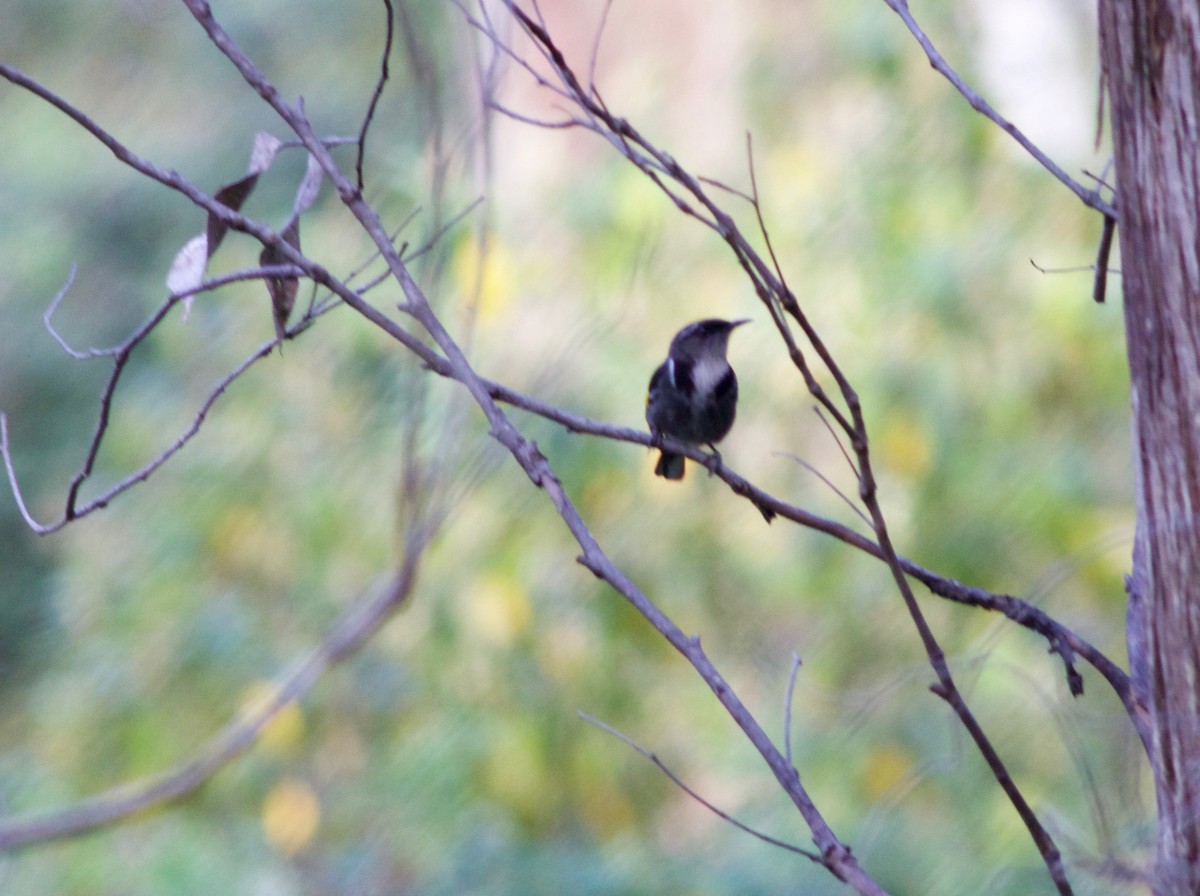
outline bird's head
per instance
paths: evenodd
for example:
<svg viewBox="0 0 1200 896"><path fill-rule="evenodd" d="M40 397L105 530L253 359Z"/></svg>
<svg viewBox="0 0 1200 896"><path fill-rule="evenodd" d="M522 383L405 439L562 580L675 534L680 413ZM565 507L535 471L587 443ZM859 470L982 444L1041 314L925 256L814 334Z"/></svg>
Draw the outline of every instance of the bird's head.
<svg viewBox="0 0 1200 896"><path fill-rule="evenodd" d="M689 324L677 333L671 342L670 356L678 358L698 359L715 357L724 358L727 348L730 335L735 328L749 322L748 319L729 321L718 319L706 319Z"/></svg>

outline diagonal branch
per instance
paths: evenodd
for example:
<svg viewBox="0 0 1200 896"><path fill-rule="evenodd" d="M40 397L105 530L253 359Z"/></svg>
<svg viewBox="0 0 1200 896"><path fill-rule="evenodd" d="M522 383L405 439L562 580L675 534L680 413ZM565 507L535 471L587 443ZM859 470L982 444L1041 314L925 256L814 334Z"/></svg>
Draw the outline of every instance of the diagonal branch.
<svg viewBox="0 0 1200 896"><path fill-rule="evenodd" d="M836 837L801 783L797 773L704 653L698 638L686 636L607 556L588 528L549 463L534 443L524 438L490 394L486 383L475 371L462 350L443 325L389 240L377 215L339 169L300 111L284 102L278 92L215 20L207 3L202 0L182 0L216 46L226 55L247 81L287 123L317 159L344 203L372 238L406 297L405 309L429 333L454 378L463 384L489 423L491 435L505 447L537 487L545 492L583 552L578 561L622 595L691 663L766 762L808 824L826 867L861 893L879 896L885 892L862 868L848 848ZM386 329L394 324L352 292L342 296L352 308ZM332 278L322 269L312 275L323 284ZM284 256L299 263L285 244L281 246ZM423 354L432 353L421 343Z"/></svg>
<svg viewBox="0 0 1200 896"><path fill-rule="evenodd" d="M236 380L256 363L270 354L278 340L262 344L217 383L199 409L191 424L174 442L153 459L85 504L78 503L80 490L93 474L100 449L108 432L112 407L122 375L133 353L165 318L174 305L190 296L214 290L229 283L296 273L296 266L286 265L242 270L211 279L192 289L171 295L121 344L109 348L76 350L53 328L52 317L70 285L73 274L52 301L44 316L46 328L67 354L78 360L112 357L112 368L100 396L100 411L83 464L69 485L65 509L61 517L50 523L39 523L31 514L22 498L8 437L6 416L0 413L0 454L3 458L11 489L24 519L31 529L42 535L53 533L70 523L106 506L111 500L138 483L146 480L197 435L213 405ZM293 326L291 333L298 333L311 325L313 319L326 311L327 307L307 314Z"/></svg>
<svg viewBox="0 0 1200 896"><path fill-rule="evenodd" d="M1140 732L1144 733L1143 714L1136 711L1125 674L1103 654L1031 605L1006 595L996 595L947 580L904 559L905 568L942 597L994 610L1046 637L1070 669L1071 656L1076 652L1099 670L1126 705ZM175 173L166 171L137 156L98 124L59 96L0 62L0 74L25 87L78 122L131 168L180 192L205 211L216 214L231 227L246 232L265 243L278 238L273 231L225 207ZM377 277L357 292L281 241L281 252L309 278L319 283L419 357L429 370L452 379L455 375L446 359L384 314L362 300L361 293L383 281ZM595 422L490 380L483 381L489 396L556 422L573 431L652 447L650 437L642 431ZM875 543L844 526L791 505L760 490L722 465L716 470L735 492L748 498L765 513L776 514L839 539L879 557ZM44 526L35 520L24 503L13 465L5 420L0 417L0 448L15 498L27 524L40 533L57 531L63 522ZM155 459L152 469L142 469L82 508L76 508L75 517L100 508L135 483L143 480L170 456ZM726 231L744 268L752 278L756 270L746 253L752 251L738 230ZM337 171L323 144L311 137L304 145L316 144L322 165ZM372 236L396 255L393 236L379 227ZM803 358L784 325L779 322L794 360ZM707 456L690 446L671 446L698 461ZM266 91L289 113L283 117L304 121L270 90ZM142 328L165 315L169 308L164 304ZM819 387L807 367L803 369L807 383ZM770 281L756 281L765 291ZM314 313L321 313L332 306L326 304ZM248 70L252 78L257 71L251 66ZM205 286L223 282L221 277ZM419 256L425 246L409 258ZM171 453L183 445L177 442Z"/></svg>
<svg viewBox="0 0 1200 896"><path fill-rule="evenodd" d="M1029 832L1058 891L1065 896L1072 893L1057 846L1024 797L995 748L960 693L944 653L914 595L900 557L891 542L888 526L878 496L867 429L858 394L784 282L742 235L734 220L707 195L701 183L665 152L652 145L625 120L610 113L594 88L586 92L542 22L535 21L511 0L504 0L505 6L557 72L557 77L574 102L617 149L652 181L684 212L717 232L731 248L754 285L758 297L770 311L810 392L847 437L858 468L859 498L870 517L880 558L887 564L936 677L932 690L950 705ZM811 349L835 383L842 404L835 403L809 369L776 309L782 309L798 326ZM702 211L698 212L675 189L681 189L700 203Z"/></svg>
<svg viewBox="0 0 1200 896"><path fill-rule="evenodd" d="M11 67L0 64L0 75L42 97L89 131L126 164L177 191L230 226L253 235L295 270L322 286L419 357L433 371L463 383L490 424L492 436L502 443L530 478L548 496L582 551L578 561L629 601L696 670L762 756L811 829L824 865L863 894L883 892L836 836L810 798L788 756L781 753L703 651L698 638L685 635L608 557L586 526L544 454L514 426L497 401L509 401L516 394L480 376L435 313L375 212L361 196L362 147L371 114L365 119L359 145L358 186L341 172L326 145L313 131L300 104L290 105L219 25L205 0L182 0L215 45L307 147L372 240L407 299L401 308L426 330L436 348L366 302L361 291L352 289L268 228L229 209L173 171L159 168L135 155L88 117ZM1061 892L1067 893L1056 849L1031 812L955 686L941 649L925 621L908 582L909 575L963 597L962 592L929 573L930 582L893 548L876 492L866 429L857 395L783 279L778 262L764 260L699 180L607 108L594 85L584 89L551 39L539 14L536 22L507 0L506 4L562 81L550 86L585 112L585 117L571 121L603 136L665 192L679 209L715 231L730 247L771 313L793 360L817 401L846 435L857 462L860 499L870 516L875 542L827 520L819 523L888 563L938 677L935 691L955 709L1032 833ZM247 747L252 735L234 725L197 760L140 788L141 799L160 801L188 793L219 757L231 757ZM571 428L648 445L645 433L600 425L521 397L545 416ZM99 824L93 817L118 818L140 806L122 791L98 808L92 807L51 836L65 836ZM780 515L817 521L821 520L759 493L718 463L716 468L735 491ZM326 666L360 644L370 624L330 632ZM812 352L836 384L838 401L824 390L805 353ZM1052 644L1069 668L1079 642L1058 634ZM12 484L25 513L12 468L4 419L0 416L0 441ZM788 318L798 326L808 346L802 350L792 336ZM80 480L72 483L69 511L74 507ZM209 405L220 395L224 385L211 394ZM755 184L752 204L759 212Z"/></svg>
<svg viewBox="0 0 1200 896"><path fill-rule="evenodd" d="M969 605L991 609L1046 637L1070 669L1071 657L1077 653L1098 669L1124 702L1140 733L1143 728L1124 672L1099 651L1036 607L1009 595L996 595L952 581L902 558L903 568L940 596ZM246 79L298 133L304 146L313 151L342 194L353 198L354 192L303 117L288 105L211 18L207 4L193 0L184 0L207 28L212 28L214 43L228 55ZM430 370L445 377L458 378L448 360L375 308L361 300L361 295L285 244L282 251L308 275L419 357ZM644 432L592 421L493 381L482 379L485 392L491 397L555 421L569 430L653 447L649 436ZM716 470L735 492L751 499L758 507L836 537L857 548L880 557L878 545L849 528L793 506L758 489L721 465ZM216 210L231 226L268 241L274 233L212 201L210 196L185 188L181 190L205 210ZM391 268L399 268L415 289L390 237L370 214L364 213L366 227ZM752 254L748 260L745 254L754 252L730 219L712 203L732 229L727 232L744 267L751 273L770 269ZM706 460L706 455L690 446L671 446L696 460ZM131 154L121 146L117 157ZM796 300L782 287L792 304ZM55 96L56 106L63 102Z"/></svg>
<svg viewBox="0 0 1200 896"><path fill-rule="evenodd" d="M0 818L0 851L11 851L34 844L80 835L104 826L125 821L139 813L180 799L196 791L253 745L259 734L284 708L302 698L326 671L349 658L387 622L410 597L415 584L419 562L431 532L410 537L401 567L387 587L377 593L367 592L350 605L333 623L318 645L297 660L258 704L239 714L205 744L192 758L157 775L124 784L60 810Z"/></svg>
<svg viewBox="0 0 1200 896"><path fill-rule="evenodd" d="M7 415L0 413L0 454L3 458L10 486L26 524L41 536L57 532L71 522L104 507L118 495L148 478L197 435L212 406L231 384L255 363L270 354L277 342L274 338L260 346L220 381L204 402L190 425L172 444L148 463L83 505L77 504L79 490L92 473L95 460L107 429L111 406L122 371L129 356L127 352L118 356L102 394L100 419L94 431L87 459L68 489L67 506L63 515L51 523L41 524L32 516L23 499L13 460L7 425Z"/></svg>
<svg viewBox="0 0 1200 896"><path fill-rule="evenodd" d="M1051 159L1018 128L1002 116L972 88L967 84L947 62L910 12L907 0L883 0L898 15L923 50L932 67L950 82L975 110L986 117L1008 134L1041 165L1069 189L1086 205L1102 213L1107 219L1116 220L1118 216L1115 204L1105 201L1098 190L1089 190L1073 178Z"/></svg>

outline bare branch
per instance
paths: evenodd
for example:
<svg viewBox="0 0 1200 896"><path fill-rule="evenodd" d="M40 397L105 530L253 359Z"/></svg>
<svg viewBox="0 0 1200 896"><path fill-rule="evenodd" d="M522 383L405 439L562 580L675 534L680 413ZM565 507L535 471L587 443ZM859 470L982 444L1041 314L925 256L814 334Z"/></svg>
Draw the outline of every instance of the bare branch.
<svg viewBox="0 0 1200 896"><path fill-rule="evenodd" d="M777 256L763 215L761 206L753 153L753 141L752 136L748 131L746 137L747 169L751 186L750 201L755 214L759 230L769 254L774 271L780 283L788 290L785 276Z"/></svg>
<svg viewBox="0 0 1200 896"><path fill-rule="evenodd" d="M591 130L591 126L580 118L568 117L557 120L541 119L522 113L494 100L488 100L486 104L487 108L500 113L514 121L549 130L566 130L580 127Z"/></svg>
<svg viewBox="0 0 1200 896"><path fill-rule="evenodd" d="M933 593L950 601L999 613L1016 623L1040 635L1049 642L1051 651L1059 655L1065 664L1071 693L1081 692L1083 682L1073 664L1076 655L1083 658L1099 672L1122 702L1136 730L1144 737L1146 731L1144 709L1138 705L1128 675L1101 651L1034 605L1011 595L999 594L965 585L937 574L904 557L898 557L904 573L919 581ZM716 468L715 474L724 480L734 492L747 498L761 510L831 536L848 545L879 559L884 558L878 543L846 526L785 502L751 484L722 464ZM692 459L703 460L703 454L692 449ZM672 446L671 451L680 451L680 447Z"/></svg>
<svg viewBox="0 0 1200 896"><path fill-rule="evenodd" d="M494 436L553 504L582 551L578 561L632 604L695 669L763 758L812 831L821 855L789 847L819 862L862 894L882 893L820 814L791 763L790 712L798 659L789 678L785 749L782 754L701 648L699 638L686 636L608 557L585 524L547 458L513 424L498 401L525 408L574 430L649 445L647 434L585 419L481 377L448 331L408 269L410 260L362 196L365 138L385 82L392 35L392 4L387 0L388 33L381 74L358 137L357 185L342 172L329 151L330 142L315 134L300 102L291 105L217 23L206 0L183 0L212 42L298 137L370 237L406 300L400 307L425 329L436 348L367 302L362 293L331 274L274 231L234 211L175 173L143 160L73 106L11 67L0 64L0 75L62 110L110 149L121 162L179 192L225 224L254 236L282 262L259 276L307 276L407 348L432 371L462 383L486 418ZM507 0L505 4L558 80L555 84L501 40L485 8L471 23L490 39L497 53L515 61L540 84L581 111L559 127L585 127L603 137L663 191L679 210L716 232L732 250L776 324L790 356L825 416L845 435L875 540L763 493L716 461L711 466L736 493L749 498L766 516L779 515L830 534L887 562L937 678L932 689L954 709L1033 837L1060 893L1070 893L1056 846L1036 818L958 690L944 656L911 590L910 575L944 597L1002 612L1048 638L1065 663L1072 692L1083 687L1072 661L1077 652L1098 668L1131 708L1128 680L1107 658L1057 623L1013 598L973 591L921 569L895 550L878 498L866 428L858 396L785 281L761 213L752 155L750 159L751 201L771 261L765 260L704 187L727 188L696 177L607 108L594 83L584 87L551 38L535 1L535 19ZM250 725L235 721L194 760L127 793L125 787L42 824L43 838L73 834L191 791L251 743L260 726L284 705L282 688ZM170 297L133 340L113 353L114 368L101 399L100 419L83 468L71 483L64 519L48 528L31 519L17 487L4 416L0 414L0 449L21 512L35 531L51 531L97 508L159 467L198 431L209 409L231 382L274 347L275 341L265 344L227 376L208 397L189 430L156 459L84 507L76 507L80 487L91 474L107 426L115 388L133 347L162 319L179 296ZM303 693L321 671L358 647L409 592L417 558L410 545L409 560L386 600L366 602L365 618L337 624L287 681ZM905 0L887 0L915 34L934 65L971 100L972 96L909 16ZM1115 219L1113 208L1034 154L1088 204ZM1028 141L981 100L971 103L1025 145ZM50 317L70 285L70 278L46 314L50 333L71 356L95 357L72 350L50 325ZM11 834L0 824L0 846L30 842L32 835ZM709 461L696 447L668 445L688 456ZM805 348L794 339L789 320L800 328ZM825 371L814 372L807 355L818 357ZM837 388L827 393L819 378L832 378Z"/></svg>
<svg viewBox="0 0 1200 896"><path fill-rule="evenodd" d="M1104 200L1097 190L1089 190L1069 175L1052 160L1017 127L1002 116L959 76L947 62L910 12L907 0L883 0L887 5L899 16L925 53L932 67L950 82L975 110L986 117L1008 134L1040 164L1057 179L1075 193L1084 204L1100 212L1107 218L1117 219L1118 215L1115 205Z"/></svg>
<svg viewBox="0 0 1200 896"><path fill-rule="evenodd" d="M1067 878L1060 851L1049 832L1041 822L1016 784L999 754L957 687L944 653L913 593L902 560L892 544L887 524L878 496L871 461L866 427L857 402L853 402L854 428L851 437L860 470L860 496L871 517L881 557L887 565L924 648L930 665L938 680L929 689L945 701L956 714L988 766L993 776L1025 825L1041 856L1051 879L1062 896L1071 896L1073 891ZM1077 694L1076 684L1082 685L1072 678L1072 691Z"/></svg>
<svg viewBox="0 0 1200 896"><path fill-rule="evenodd" d="M1059 274L1089 272L1093 273L1093 285L1092 298L1097 303L1102 303L1106 300L1107 278L1109 274L1118 274L1122 272L1109 267L1109 263L1116 223L1113 219L1105 217L1101 237L1098 245L1096 263L1071 267L1049 268L1042 265L1030 258L1030 264L1041 274Z"/></svg>
<svg viewBox="0 0 1200 896"><path fill-rule="evenodd" d="M858 466L859 496L870 517L880 558L887 564L937 679L932 689L952 707L1028 830L1058 891L1065 896L1072 892L1056 845L1017 787L999 755L959 692L944 654L913 594L901 558L892 545L887 523L878 499L866 425L857 393L782 278L749 244L733 220L706 195L702 183L663 151L654 146L626 121L608 111L595 88L585 91L543 24L533 20L511 0L504 4L534 42L540 52L555 68L559 79L575 104L592 118L612 144L667 195L681 211L714 229L730 246L755 287L758 296L768 308L812 394L847 437ZM779 306L796 322L809 345L835 383L843 406L837 406L813 375L775 308ZM813 831L819 845L828 832L814 807L793 795L793 799ZM914 28L915 24L901 0L887 0ZM928 40L920 35L932 61L940 61ZM788 778L777 771L777 779L787 788ZM585 551L584 563L601 575L601 568L590 565ZM666 183L667 179L685 192L682 196ZM684 195L699 203L700 213ZM1072 690L1076 691L1077 678L1071 678ZM942 72L952 74L948 67L942 62ZM617 581L607 574L603 576L615 585ZM724 466L717 460L710 469ZM751 729L742 726L752 740Z"/></svg>
<svg viewBox="0 0 1200 896"><path fill-rule="evenodd" d="M78 834L190 793L247 749L264 726L286 705L303 695L324 670L344 659L370 638L408 596L415 580L416 566L430 533L445 514L432 511L410 526L404 563L393 585L380 594L366 594L334 623L319 646L298 662L264 703L229 724L189 761L153 778L117 788L59 812L0 822L0 849L12 849L28 843ZM0 73L61 109L110 148L119 159L140 172L180 192L231 227L248 232L268 246L275 246L287 263L226 275L171 296L124 344L107 351L75 352L52 328L51 317L70 285L70 278L46 314L47 327L60 345L74 357L114 356L114 368L101 400L101 416L84 467L71 485L67 512L61 522L47 527L37 523L29 513L20 494L8 438L7 419L0 414L0 449L18 505L30 526L41 533L51 531L104 505L125 489L149 476L198 432L210 408L230 384L255 362L270 353L276 341L265 343L223 379L210 394L188 430L157 458L85 506L76 507L78 489L90 473L107 427L108 417L117 382L132 350L161 322L174 304L184 298L241 279L304 275L318 283L333 282L335 295L369 311L367 315L429 361L437 361L437 354L361 300L368 287L355 291L334 279L272 231L230 210L176 174L157 167L136 156L92 120L44 88L5 65ZM328 307L312 309L290 332L295 334ZM335 143L308 133L311 143L319 148L328 164L327 146ZM295 119L303 122L302 107L297 109ZM337 183L344 196L345 183Z"/></svg>
<svg viewBox="0 0 1200 896"><path fill-rule="evenodd" d="M358 144L359 137L342 136L338 137L328 137L322 138L322 144L327 147L332 147ZM280 149L289 148L298 148L304 145L301 141L295 139L281 140L279 145Z"/></svg>
<svg viewBox="0 0 1200 896"><path fill-rule="evenodd" d="M507 59L529 74L537 86L551 91L563 99L571 101L570 93L548 80L520 54L516 52L500 34L485 3L479 4L481 18L477 18L467 9L462 0L455 0L465 19L472 27L476 28L486 41L496 52L495 57Z"/></svg>
<svg viewBox="0 0 1200 896"><path fill-rule="evenodd" d="M211 195L199 189L175 171L163 168L138 155L90 117L66 100L12 66L0 61L0 76L32 93L64 113L105 146L118 160L149 178L178 192L206 211L214 215L231 228L252 234L262 242L271 243L278 241L278 235L267 228L258 225L220 203ZM316 138L323 150L326 138Z"/></svg>
<svg viewBox="0 0 1200 896"><path fill-rule="evenodd" d="M71 522L106 506L114 498L134 485L145 480L182 448L196 435L213 404L236 379L257 361L269 354L277 341L265 342L217 384L186 431L155 458L83 506L78 505L80 489L93 474L96 460L108 431L112 406L122 374L133 352L154 330L176 304L191 295L214 290L233 282L295 274L299 269L291 264L242 270L211 279L194 288L171 296L121 344L105 349L92 348L82 351L72 348L52 326L52 315L60 304L74 277L74 270L44 314L46 327L58 343L72 358L83 360L112 357L113 366L100 397L100 411L83 464L70 483L63 515L53 523L41 524L34 519L24 504L12 459L6 431L0 450L3 454L11 488L27 524L38 534L51 534ZM294 326L291 332L296 333L307 327L314 315L310 314Z"/></svg>
<svg viewBox="0 0 1200 896"><path fill-rule="evenodd" d="M192 288L174 293L140 326L120 344L105 348L92 347L82 350L73 349L52 325L52 319L74 280L76 270L73 265L64 286L54 298L42 316L46 329L64 351L75 360L91 360L104 357L113 357L128 351L146 338L158 325L175 304L184 299L200 294L213 291L235 282L267 279L272 277L295 276L302 271L293 265L277 265L244 269L211 278Z"/></svg>
<svg viewBox="0 0 1200 896"><path fill-rule="evenodd" d="M582 519L544 455L513 426L463 352L444 327L393 246L376 213L341 172L300 111L288 105L213 18L207 4L199 0L183 0L213 42L294 131L320 163L343 202L370 235L405 294L409 312L423 326L441 351L440 357L316 266L308 275L333 289L355 310L396 337L427 361L463 384L487 419L491 435L505 446L533 483L545 491L583 552L578 561L608 583L632 605L692 664L764 759L807 822L821 850L823 863L836 875L866 895L885 892L862 870L848 848L837 839L791 768L752 715L703 652L697 639L689 638L638 589L605 554ZM311 263L283 245L284 256L305 268Z"/></svg>
<svg viewBox="0 0 1200 896"><path fill-rule="evenodd" d="M212 407L234 381L254 364L271 353L278 341L273 339L261 345L224 377L219 382L201 406L191 424L172 444L149 462L82 506L78 504L79 490L93 472L94 464L108 427L111 406L120 373L129 354L122 355L107 383L101 401L101 416L94 433L85 463L69 487L66 510L63 516L53 523L46 525L32 525L39 534L48 534L59 530L74 520L80 519L106 506L116 497L135 485L146 480L197 435ZM16 493L16 475L10 472L10 483ZM7 442L4 446L6 464L9 463Z"/></svg>
<svg viewBox="0 0 1200 896"><path fill-rule="evenodd" d="M860 471L857 465L850 455L843 443L841 435L834 428L824 414L818 405L813 408L815 414L831 437L850 470L856 479L860 478Z"/></svg>
<svg viewBox="0 0 1200 896"><path fill-rule="evenodd" d="M259 704L239 713L188 760L157 775L121 785L57 811L0 818L0 851L11 851L34 844L80 835L104 826L125 821L138 813L182 798L198 790L216 774L253 746L258 735L285 707L302 698L328 669L344 661L362 646L407 601L415 585L420 556L431 532L411 536L404 560L392 583L377 593L367 592L351 604L332 624L319 644L292 665Z"/></svg>

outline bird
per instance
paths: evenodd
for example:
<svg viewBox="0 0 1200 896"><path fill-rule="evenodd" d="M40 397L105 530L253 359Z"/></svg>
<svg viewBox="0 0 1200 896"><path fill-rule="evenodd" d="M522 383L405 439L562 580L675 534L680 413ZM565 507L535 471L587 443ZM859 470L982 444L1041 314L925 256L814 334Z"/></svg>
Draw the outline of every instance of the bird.
<svg viewBox="0 0 1200 896"><path fill-rule="evenodd" d="M719 459L715 444L727 435L734 422L738 392L737 378L726 357L729 338L733 330L750 321L746 319L735 320L705 319L688 324L676 333L670 345L667 358L654 372L650 380L646 404L646 419L655 441L668 437L684 443L708 445ZM685 457L663 448L654 473L669 480L681 480L685 475Z"/></svg>

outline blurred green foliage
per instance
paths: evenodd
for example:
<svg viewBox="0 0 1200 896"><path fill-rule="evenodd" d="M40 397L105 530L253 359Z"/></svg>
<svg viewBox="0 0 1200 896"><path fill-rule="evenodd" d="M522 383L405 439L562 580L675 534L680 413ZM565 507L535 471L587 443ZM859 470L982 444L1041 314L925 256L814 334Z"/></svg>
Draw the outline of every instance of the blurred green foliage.
<svg viewBox="0 0 1200 896"><path fill-rule="evenodd" d="M44 810L185 760L394 565L413 508L401 483L406 462L438 479L449 513L408 608L269 728L253 751L184 803L74 841L41 846L0 859L0 886L8 894L393 893L842 893L824 871L734 831L677 791L643 758L576 716L580 709L628 733L715 803L765 831L807 846L804 826L701 682L630 609L572 561L577 552L548 504L493 441L460 390L424 375L407 355L348 311L339 309L239 380L215 406L200 437L151 479L91 518L41 541L23 526L11 500L0 503L0 805L9 813ZM1099 221L941 82L883 4L768 0L757 4L617 4L610 12L595 71L606 101L689 167L744 191L749 132L764 212L784 273L864 398L895 542L912 558L969 583L1026 596L1122 660L1123 586L1132 519L1119 294L1094 307L1089 274L1035 271L1091 262ZM418 247L481 194L486 199L417 264L422 282L486 374L587 415L640 426L645 382L679 324L708 315L755 317L731 347L744 397L724 458L775 494L854 524L854 515L797 458L853 493L853 481L732 257L594 137L482 117L475 74L481 48L453 4L405 4L389 84L369 141L367 197ZM705 648L770 731L779 735L792 652L803 657L793 708L793 749L803 779L837 831L880 882L897 894L1051 892L1029 839L950 713L927 691L932 675L884 569L828 539L761 516L696 470L682 485L655 480L647 452L578 436L514 411L552 463L610 555ZM55 518L91 435L107 361L69 361L39 320L73 264L79 271L55 323L76 347L117 343L162 300L168 263L204 220L186 201L133 175L59 113L8 84L0 85L0 395L27 501L41 519ZM280 129L178 4L8 1L0 55L78 105L140 153L213 189L240 176L255 131ZM1089 892L1121 892L1100 866L1141 860L1150 808L1131 730L1100 679L1085 670L1086 697L1073 701L1045 644L999 620L920 596L982 721ZM133 355L90 496L155 456L185 429L218 379L272 333L261 285L245 284L199 298L186 324L176 313ZM214 3L216 17L326 134L355 134L378 69L383 13L375 2ZM327 191L304 222L304 249L339 274L366 260L369 246ZM985 34L966 8L938 1L918 11L949 60L972 82ZM293 149L265 177L245 210L275 224L285 219L304 160ZM582 11L543 4L566 50L585 72L603 3ZM556 108L509 67L501 82L506 103L551 118ZM257 248L233 234L213 262L217 272L254 264ZM1103 167L1083 136L1067 170ZM730 195L728 208L752 231L751 210ZM389 311L400 294L385 286L370 297Z"/></svg>

